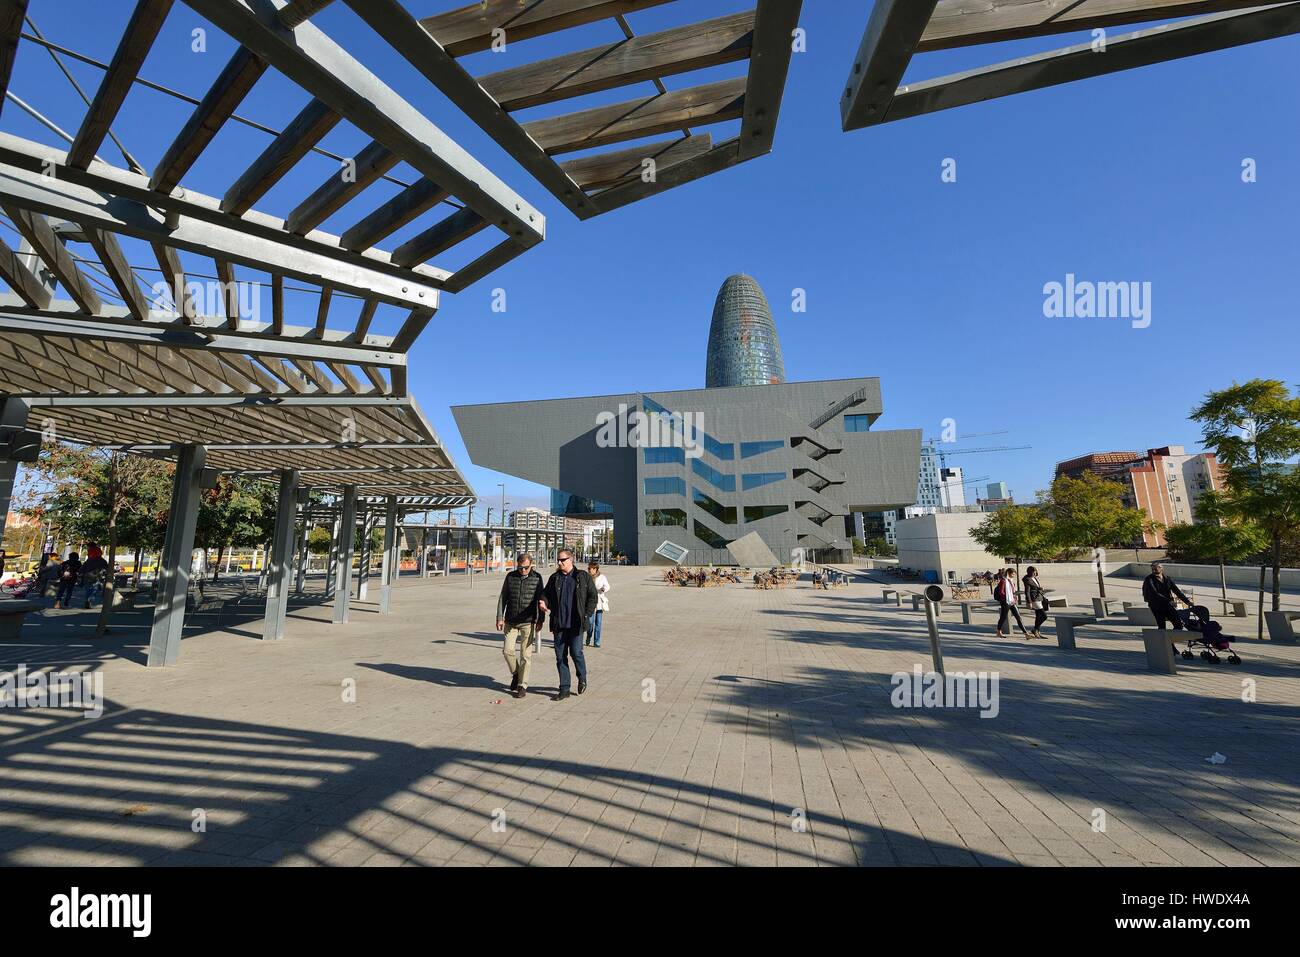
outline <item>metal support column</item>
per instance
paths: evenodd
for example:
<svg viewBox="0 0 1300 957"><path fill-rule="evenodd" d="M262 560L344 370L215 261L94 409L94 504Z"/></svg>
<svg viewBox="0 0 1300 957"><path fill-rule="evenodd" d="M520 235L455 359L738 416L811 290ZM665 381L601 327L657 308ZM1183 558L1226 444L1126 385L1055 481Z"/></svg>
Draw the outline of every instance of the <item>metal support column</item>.
<svg viewBox="0 0 1300 957"><path fill-rule="evenodd" d="M305 591L305 580L308 562L310 561L309 542L308 542L311 524L308 518L306 506L302 514L302 528L299 546L299 557L297 566L294 592L295 596L302 596Z"/></svg>
<svg viewBox="0 0 1300 957"><path fill-rule="evenodd" d="M299 477L297 470L285 469L280 471L280 483L276 519L267 571L267 594L264 618L263 640L278 640L283 637L284 626L287 610L297 502L297 488Z"/></svg>
<svg viewBox="0 0 1300 957"><path fill-rule="evenodd" d="M21 431L26 429L29 413L28 403L21 399L12 397L0 397L0 541L2 541L16 480L17 471L20 460L35 457L16 454L15 444L21 441Z"/></svg>
<svg viewBox="0 0 1300 957"><path fill-rule="evenodd" d="M329 598L334 595L335 583L337 577L339 546L341 527L338 513L336 508L333 521L331 536L327 559L325 590L325 597Z"/></svg>
<svg viewBox="0 0 1300 957"><path fill-rule="evenodd" d="M333 624L347 623L351 591L351 569L354 552L356 529L356 486L349 485L344 488L343 501L337 543L337 565L334 595Z"/></svg>
<svg viewBox="0 0 1300 957"><path fill-rule="evenodd" d="M362 539L359 545L357 601L363 601L367 600L370 569L373 559L372 536L376 523L377 517L373 510L367 507L362 517L361 525Z"/></svg>
<svg viewBox="0 0 1300 957"><path fill-rule="evenodd" d="M397 563L393 556L398 553L399 546L396 526L397 514L396 496L390 495L386 497L385 514L384 548L382 558L381 585L379 608L380 615L390 614L391 588L397 572Z"/></svg>
<svg viewBox="0 0 1300 957"><path fill-rule="evenodd" d="M147 664L151 667L170 665L177 660L181 643L201 485L206 457L206 448L196 445L182 445L180 449L173 482L170 507L163 548L159 558L157 577L157 591Z"/></svg>
<svg viewBox="0 0 1300 957"><path fill-rule="evenodd" d="M428 532L428 528L423 528L420 534L420 548L417 566L417 576L421 579L427 578L428 556L427 546Z"/></svg>

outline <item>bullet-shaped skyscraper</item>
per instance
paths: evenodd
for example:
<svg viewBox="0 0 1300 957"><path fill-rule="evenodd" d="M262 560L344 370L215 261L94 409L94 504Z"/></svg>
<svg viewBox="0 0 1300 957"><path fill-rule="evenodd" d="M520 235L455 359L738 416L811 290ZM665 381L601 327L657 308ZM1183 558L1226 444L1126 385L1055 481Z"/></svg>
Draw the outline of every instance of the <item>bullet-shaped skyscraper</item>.
<svg viewBox="0 0 1300 957"><path fill-rule="evenodd" d="M716 298L709 335L706 364L706 388L721 388L743 386L780 384L785 382L784 364L776 328L768 303L759 284L750 276L738 273L725 280Z"/></svg>

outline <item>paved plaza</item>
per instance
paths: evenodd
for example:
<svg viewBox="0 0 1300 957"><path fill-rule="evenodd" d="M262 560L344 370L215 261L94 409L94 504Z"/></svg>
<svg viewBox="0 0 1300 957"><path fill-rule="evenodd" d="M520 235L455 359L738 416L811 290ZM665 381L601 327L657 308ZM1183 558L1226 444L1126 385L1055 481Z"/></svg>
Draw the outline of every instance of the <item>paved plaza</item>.
<svg viewBox="0 0 1300 957"><path fill-rule="evenodd" d="M98 643L85 639L92 612L45 612L18 642L0 643L0 668L93 670L103 674L106 709L96 720L59 710L0 709L0 861L12 865L347 865L535 864L550 865L1243 865L1300 863L1300 753L1294 736L1300 699L1300 648L1241 641L1241 667L1184 661L1177 677L1149 673L1135 628L1083 629L1071 654L1050 641L996 640L991 614L966 627L949 611L942 625L947 669L999 673L998 714L984 719L976 709L894 708L891 675L930 665L924 613L881 603L881 585L862 580L832 591L812 591L807 578L787 590L671 588L653 568L614 568L604 648L588 650L590 689L560 703L549 640L535 657L531 695L513 700L492 618L499 577L399 583L388 618L359 602L348 625L330 626L328 604L296 602L281 643L262 642L256 603L234 602L190 616L179 665L145 669L148 608L122 617L114 635ZM1227 619L1230 633L1253 634L1254 622ZM1243 701L1244 680L1254 680L1254 702Z"/></svg>

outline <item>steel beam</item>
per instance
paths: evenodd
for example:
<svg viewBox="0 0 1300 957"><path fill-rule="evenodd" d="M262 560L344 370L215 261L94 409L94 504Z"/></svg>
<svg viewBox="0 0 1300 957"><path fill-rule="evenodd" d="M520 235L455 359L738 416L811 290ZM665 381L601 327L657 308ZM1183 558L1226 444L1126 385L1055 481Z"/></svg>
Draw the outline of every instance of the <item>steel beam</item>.
<svg viewBox="0 0 1300 957"><path fill-rule="evenodd" d="M338 536L338 557L334 591L333 624L343 624L348 621L351 592L351 567L355 544L357 491L355 485L344 486L342 511Z"/></svg>
<svg viewBox="0 0 1300 957"><path fill-rule="evenodd" d="M740 136L740 159L744 161L770 152L774 139L793 49L793 33L797 27L803 0L758 0Z"/></svg>
<svg viewBox="0 0 1300 957"><path fill-rule="evenodd" d="M379 606L379 613L387 616L390 612L391 590L398 566L393 556L397 548L398 538L396 531L397 513L397 503L396 496L388 495L385 502L385 527L381 574L381 590Z"/></svg>
<svg viewBox="0 0 1300 957"><path fill-rule="evenodd" d="M184 0L192 8L376 140L385 145L423 175L439 183L526 246L534 245L544 239L544 217L410 104L310 22L304 22L291 31L284 30L277 15L285 0Z"/></svg>
<svg viewBox="0 0 1300 957"><path fill-rule="evenodd" d="M926 26L931 19L937 0L876 0L841 100L843 130L848 131L883 122L898 87Z"/></svg>
<svg viewBox="0 0 1300 957"><path fill-rule="evenodd" d="M288 603L295 515L297 511L297 489L300 475L294 470L286 469L281 471L276 518L267 570L267 593L263 627L263 640L280 640L283 636Z"/></svg>
<svg viewBox="0 0 1300 957"><path fill-rule="evenodd" d="M160 555L156 589L157 593L147 661L149 667L173 665L178 658L182 637L200 490L206 455L205 447L198 445L185 445L180 448L173 480L170 509L163 548Z"/></svg>

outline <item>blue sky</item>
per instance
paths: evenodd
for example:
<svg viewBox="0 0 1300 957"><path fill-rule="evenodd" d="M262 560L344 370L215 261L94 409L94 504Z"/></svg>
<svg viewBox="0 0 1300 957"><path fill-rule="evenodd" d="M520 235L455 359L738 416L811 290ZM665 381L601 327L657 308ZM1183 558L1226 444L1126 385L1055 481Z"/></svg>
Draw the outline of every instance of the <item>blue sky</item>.
<svg viewBox="0 0 1300 957"><path fill-rule="evenodd" d="M547 215L547 242L461 294L450 295L411 355L413 393L486 503L498 500L501 480L515 504L541 504L545 490L471 465L448 409L451 404L702 387L707 333L714 296L727 274L748 271L765 287L780 331L789 380L879 375L886 409L876 428L920 428L934 436L950 416L964 433L1008 432L972 442L1033 446L1030 450L952 459L974 474L1005 480L1022 501L1049 482L1055 461L1090 451L1199 443L1187 413L1206 391L1257 375L1297 382L1296 311L1300 40L1287 38L967 107L845 135L839 128L838 98L866 21L867 4L807 0L803 19L809 51L795 55L773 154L590 222L578 222L338 2L318 17L318 23ZM1044 318L1043 286L1069 273L1088 280L1151 282L1151 325L1137 330L1124 320ZM141 74L200 97L234 45L212 29L203 55L191 51L191 31L204 22L179 1ZM124 0L32 0L31 14L47 38L106 60L132 5ZM147 168L156 161L190 108L155 93L136 90L113 129ZM74 131L84 108L41 50L27 43L20 51L11 90ZM231 125L222 133L184 184L218 196L268 140L264 134ZM919 56L907 78L934 76L1087 39L1065 36ZM286 79L268 74L239 113L280 128L306 100ZM743 9L743 1L690 0L629 17L638 33ZM270 193L258 208L282 216L335 168L317 155ZM607 21L562 37L517 43L510 64L615 38ZM3 130L58 146L58 140L8 104ZM343 229L397 187L379 186L322 227ZM367 139L341 126L322 144L347 156ZM315 296L289 296L290 322L311 323ZM475 74L510 65L486 52L464 61ZM1258 183L1243 184L1240 165L1247 156L1258 163ZM74 64L77 79L92 93L100 72ZM789 306L794 288L807 290L808 312L795 314ZM572 101L575 108L629 97L624 92ZM957 183L941 182L944 159L957 162ZM491 311L493 289L506 290L507 312ZM407 2L421 16L452 4ZM700 79L736 75L735 65L705 72ZM147 254L128 248L133 263L153 264ZM109 142L100 155L121 162Z"/></svg>

